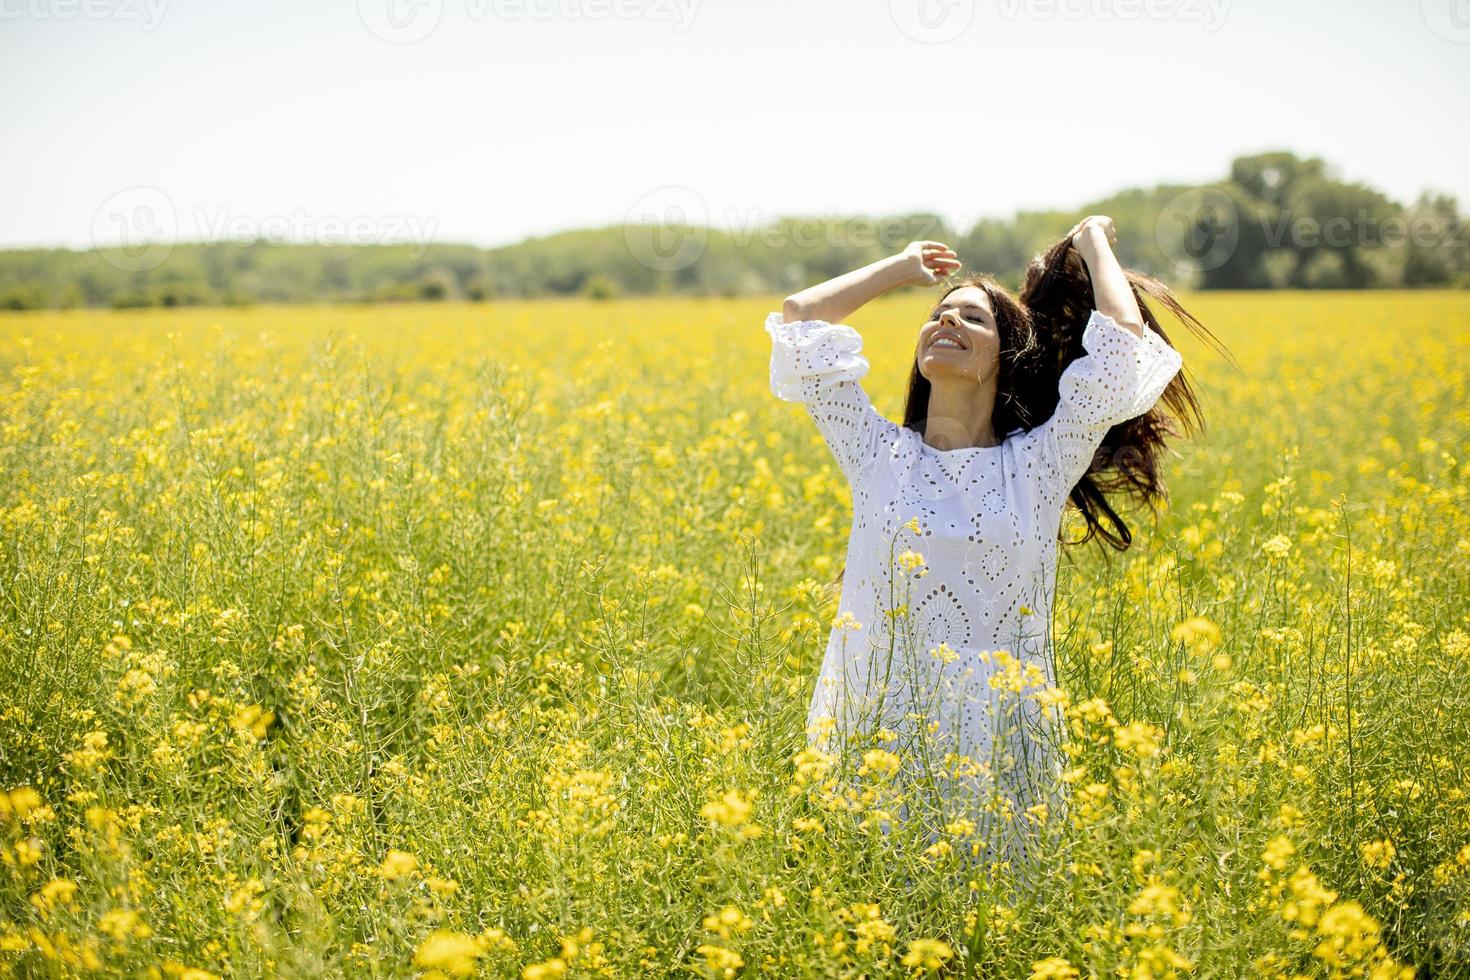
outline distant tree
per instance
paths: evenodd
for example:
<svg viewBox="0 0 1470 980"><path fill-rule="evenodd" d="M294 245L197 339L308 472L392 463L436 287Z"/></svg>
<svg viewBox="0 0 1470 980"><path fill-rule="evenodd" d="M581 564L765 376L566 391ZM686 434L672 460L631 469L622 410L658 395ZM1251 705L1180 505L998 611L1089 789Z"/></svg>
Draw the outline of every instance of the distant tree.
<svg viewBox="0 0 1470 980"><path fill-rule="evenodd" d="M434 266L422 272L417 284L419 298L430 301L441 301L458 297L458 281L453 271L442 266Z"/></svg>
<svg viewBox="0 0 1470 980"><path fill-rule="evenodd" d="M1375 251L1383 247L1385 233L1402 209L1383 194L1364 185L1339 181L1320 158L1302 159L1284 150L1237 158L1232 162L1230 179L1218 188L1229 201L1236 240L1228 260L1202 273L1201 285L1207 288L1360 288L1390 284L1390 263ZM1200 226L1192 230L1196 239L1208 237L1208 230Z"/></svg>
<svg viewBox="0 0 1470 980"><path fill-rule="evenodd" d="M1276 151L1240 157L1232 161L1229 181L1250 198L1266 205L1285 206L1297 181L1321 178L1326 174L1326 164L1318 158L1302 159L1287 151Z"/></svg>
<svg viewBox="0 0 1470 980"><path fill-rule="evenodd" d="M1457 203L1453 197L1423 193L1404 215L1405 225L1404 260L1401 275L1403 285L1415 287L1455 284L1460 276L1470 271L1470 242L1467 238L1465 222L1458 214Z"/></svg>
<svg viewBox="0 0 1470 980"><path fill-rule="evenodd" d="M973 269L1012 280L1018 279L1030 256L1030 249L1020 239L1015 223L995 218L980 219L966 234L957 239L954 246L964 262Z"/></svg>
<svg viewBox="0 0 1470 980"><path fill-rule="evenodd" d="M1189 226L1183 229L1183 252L1203 258L1198 286L1205 289L1267 289L1277 285L1270 262L1272 247L1268 239L1271 216L1279 213L1279 208L1266 200L1255 196L1245 187L1229 180L1213 188L1220 195L1201 199L1219 203L1202 205L1191 217Z"/></svg>
<svg viewBox="0 0 1470 980"><path fill-rule="evenodd" d="M1331 288L1364 288L1381 284L1367 253L1382 246L1388 220L1401 214L1401 208L1382 194L1363 185L1342 183L1326 176L1314 175L1295 179L1278 214L1280 221L1272 233L1272 246L1287 249L1295 255L1296 263L1285 284L1291 287L1310 288L1316 285L1311 269L1334 268L1341 271L1331 278Z"/></svg>
<svg viewBox="0 0 1470 980"><path fill-rule="evenodd" d="M584 282L581 293L588 298L601 301L615 298L621 294L621 288L611 277L603 273L595 273Z"/></svg>
<svg viewBox="0 0 1470 980"><path fill-rule="evenodd" d="M478 271L464 283L463 290L467 299L478 302L492 298L495 294L493 283L483 272Z"/></svg>
<svg viewBox="0 0 1470 980"><path fill-rule="evenodd" d="M46 290L38 283L26 282L0 288L0 310L8 310L12 311L44 309L49 305Z"/></svg>

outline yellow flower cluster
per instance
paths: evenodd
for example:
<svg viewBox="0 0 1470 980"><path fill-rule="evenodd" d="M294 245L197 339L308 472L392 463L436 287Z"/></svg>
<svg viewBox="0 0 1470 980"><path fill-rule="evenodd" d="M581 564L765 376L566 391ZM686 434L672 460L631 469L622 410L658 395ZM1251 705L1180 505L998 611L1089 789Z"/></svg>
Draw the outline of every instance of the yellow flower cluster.
<svg viewBox="0 0 1470 980"><path fill-rule="evenodd" d="M1305 862L1286 873L1298 851L1288 836L1278 834L1268 842L1261 856L1263 866L1258 874L1263 884L1265 901L1274 904L1281 919L1290 926L1288 934L1292 940L1309 945L1312 955L1335 976L1370 976L1378 980L1412 980L1416 972L1413 967L1397 963L1382 942L1380 925L1355 899L1339 900L1339 893L1326 887ZM1262 958L1257 964L1264 970L1278 968L1280 958L1273 955Z"/></svg>

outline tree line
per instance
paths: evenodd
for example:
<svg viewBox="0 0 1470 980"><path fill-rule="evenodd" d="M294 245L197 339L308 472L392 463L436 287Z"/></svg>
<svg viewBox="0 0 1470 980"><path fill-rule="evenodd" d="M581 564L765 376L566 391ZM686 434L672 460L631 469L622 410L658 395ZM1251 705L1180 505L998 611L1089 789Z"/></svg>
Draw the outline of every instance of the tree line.
<svg viewBox="0 0 1470 980"><path fill-rule="evenodd" d="M1030 259L1088 213L1107 213L1117 220L1119 256L1127 266L1158 276L1174 287L1206 289L1470 287L1470 236L1453 197L1427 193L1405 205L1366 185L1342 181L1322 159L1272 152L1236 158L1224 178L1211 184L1128 189L1073 210L1026 211L956 230L936 215L780 217L746 228L707 227L675 221L638 222L559 233L493 249L450 244L327 245L244 241L175 245L150 251L41 249L0 251L0 309L460 300L571 295L599 298L662 293L713 296L783 293L874 260L918 238L951 242L967 265L1016 284Z"/></svg>

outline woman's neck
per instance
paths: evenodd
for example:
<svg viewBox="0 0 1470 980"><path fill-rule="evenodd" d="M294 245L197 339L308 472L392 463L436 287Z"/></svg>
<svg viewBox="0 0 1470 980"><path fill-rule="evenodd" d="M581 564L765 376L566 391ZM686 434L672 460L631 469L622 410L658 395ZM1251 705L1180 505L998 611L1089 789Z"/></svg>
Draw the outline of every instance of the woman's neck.
<svg viewBox="0 0 1470 980"><path fill-rule="evenodd" d="M941 379L932 382L928 405L928 415L923 434L923 443L942 451L967 448L992 447L1001 444L993 429L993 412L995 397L994 380L981 383Z"/></svg>

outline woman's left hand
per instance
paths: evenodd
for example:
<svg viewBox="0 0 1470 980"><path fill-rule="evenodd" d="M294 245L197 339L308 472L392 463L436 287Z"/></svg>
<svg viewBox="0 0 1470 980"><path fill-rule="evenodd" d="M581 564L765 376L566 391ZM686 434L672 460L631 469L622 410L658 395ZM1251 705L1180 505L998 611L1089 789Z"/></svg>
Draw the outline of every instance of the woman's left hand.
<svg viewBox="0 0 1470 980"><path fill-rule="evenodd" d="M1086 251L1090 246L1104 243L1110 247L1116 243L1116 229L1112 218L1104 215L1089 215L1075 225L1069 234L1072 244L1080 250Z"/></svg>

